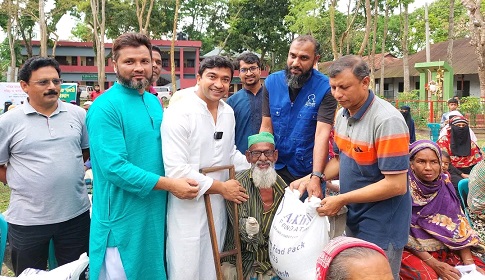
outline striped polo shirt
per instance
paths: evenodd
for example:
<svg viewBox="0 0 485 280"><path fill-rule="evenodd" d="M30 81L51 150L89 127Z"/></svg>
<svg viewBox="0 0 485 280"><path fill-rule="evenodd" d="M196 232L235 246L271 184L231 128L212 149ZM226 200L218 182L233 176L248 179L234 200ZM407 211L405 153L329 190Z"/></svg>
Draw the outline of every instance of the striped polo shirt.
<svg viewBox="0 0 485 280"><path fill-rule="evenodd" d="M384 179L384 174L393 174L406 173L409 167L409 131L402 114L388 102L375 96L370 90L369 95L365 103L354 116L350 116L349 111L343 108L338 111L335 124L335 142L339 151L340 159L340 173L339 173L341 193L346 193L369 185ZM381 201L369 203L354 203L348 205L349 210L347 218L347 225L356 237L372 242L386 250L391 242L395 248L403 248L407 242L411 215L411 199L409 189L406 194Z"/></svg>

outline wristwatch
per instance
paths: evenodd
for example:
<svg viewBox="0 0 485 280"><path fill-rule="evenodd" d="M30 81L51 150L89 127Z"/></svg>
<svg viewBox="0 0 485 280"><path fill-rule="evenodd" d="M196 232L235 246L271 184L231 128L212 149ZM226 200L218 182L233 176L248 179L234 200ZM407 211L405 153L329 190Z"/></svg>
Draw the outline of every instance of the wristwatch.
<svg viewBox="0 0 485 280"><path fill-rule="evenodd" d="M317 171L313 171L311 174L310 179L314 176L318 177L322 183L323 182L326 181L326 176L322 173Z"/></svg>

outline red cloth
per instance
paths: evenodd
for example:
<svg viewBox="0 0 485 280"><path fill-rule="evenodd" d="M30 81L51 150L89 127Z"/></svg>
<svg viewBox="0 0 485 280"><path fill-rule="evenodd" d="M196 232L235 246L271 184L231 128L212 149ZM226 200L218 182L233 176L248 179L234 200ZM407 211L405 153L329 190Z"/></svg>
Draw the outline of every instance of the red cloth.
<svg viewBox="0 0 485 280"><path fill-rule="evenodd" d="M439 277L435 271L423 261L418 257L409 251L405 249L403 252L400 273L400 280L437 280ZM441 250L433 252L429 252L433 257L452 266L463 265L460 257L455 252L444 250ZM476 266L485 269L485 264L478 257L474 256L473 257Z"/></svg>
<svg viewBox="0 0 485 280"><path fill-rule="evenodd" d="M103 93L102 91L96 92L97 91L93 91L90 93L90 97L92 101L93 101Z"/></svg>
<svg viewBox="0 0 485 280"><path fill-rule="evenodd" d="M479 147L475 142L471 141L471 151L470 155L465 157L457 156L453 155L450 145L451 141L451 133L448 129L447 135L440 138L437 143L441 149L446 151L450 155L451 163L454 166L458 168L464 168L472 166L476 164L482 160L482 155Z"/></svg>

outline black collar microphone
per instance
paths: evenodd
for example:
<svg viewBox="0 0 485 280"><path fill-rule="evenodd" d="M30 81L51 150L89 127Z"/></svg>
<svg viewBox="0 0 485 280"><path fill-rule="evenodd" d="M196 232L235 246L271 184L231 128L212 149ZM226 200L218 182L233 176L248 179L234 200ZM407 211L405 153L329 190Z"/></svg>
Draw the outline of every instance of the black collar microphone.
<svg viewBox="0 0 485 280"><path fill-rule="evenodd" d="M222 131L217 132L217 130L214 134L214 139L217 140L218 140L222 139L223 133Z"/></svg>

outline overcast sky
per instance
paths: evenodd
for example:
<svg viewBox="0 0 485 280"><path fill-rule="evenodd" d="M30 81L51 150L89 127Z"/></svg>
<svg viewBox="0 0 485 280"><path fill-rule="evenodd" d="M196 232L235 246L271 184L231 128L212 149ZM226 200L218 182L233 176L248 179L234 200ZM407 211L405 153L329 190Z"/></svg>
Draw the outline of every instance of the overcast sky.
<svg viewBox="0 0 485 280"><path fill-rule="evenodd" d="M71 30L75 27L78 21L77 19L66 14L61 19L57 25L58 34L60 40L72 40ZM409 12L413 11L415 8L424 6L426 2L430 3L435 0L424 1L420 0L415 0L414 4L410 4ZM339 10L346 12L348 7L346 6L348 2L343 0L339 0ZM52 10L53 6L53 0L47 0L46 7L46 11ZM0 40L3 41L6 36L2 31L0 35ZM37 29L37 34L38 32L38 26ZM399 11L394 11L397 12Z"/></svg>

